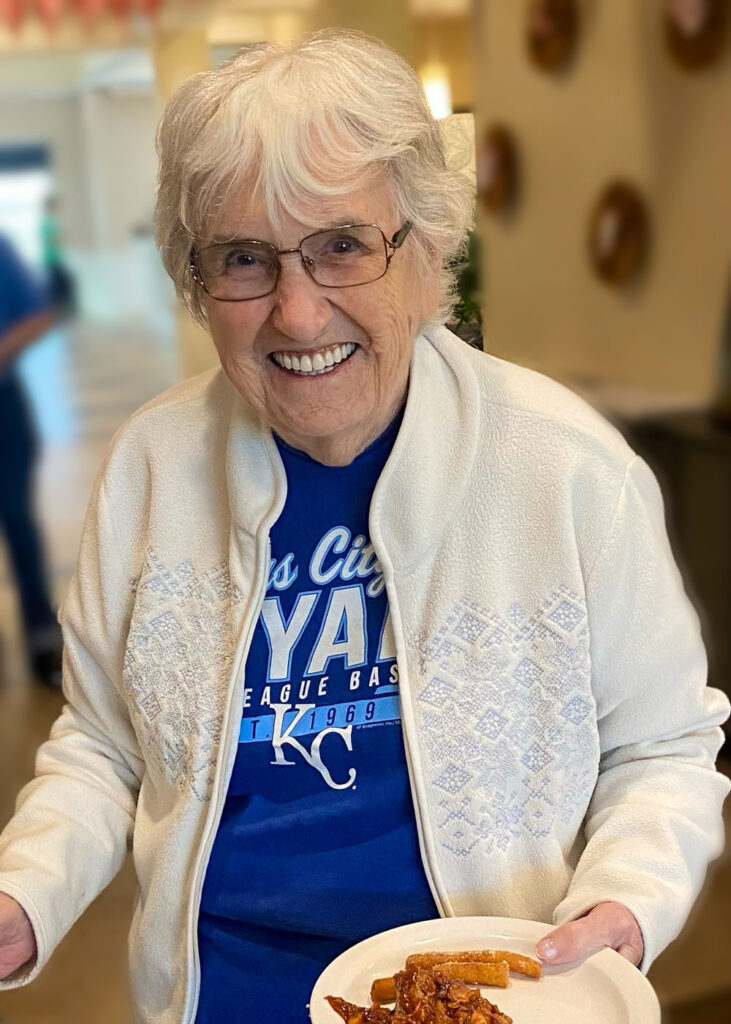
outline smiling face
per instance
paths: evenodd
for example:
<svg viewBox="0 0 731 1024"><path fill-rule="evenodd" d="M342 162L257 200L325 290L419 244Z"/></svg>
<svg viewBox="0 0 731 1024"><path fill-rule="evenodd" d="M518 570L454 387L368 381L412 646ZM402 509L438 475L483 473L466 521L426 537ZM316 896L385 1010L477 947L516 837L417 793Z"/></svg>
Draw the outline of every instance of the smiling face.
<svg viewBox="0 0 731 1024"><path fill-rule="evenodd" d="M308 276L297 253L284 255L278 288L269 296L241 302L223 302L206 295L205 304L209 328L227 376L272 430L290 444L326 465L347 465L388 426L405 400L413 342L422 320L434 311L438 302L439 270L437 260L431 275L418 268L413 239L409 236L393 256L388 272L380 279L364 285L339 288L321 287ZM306 222L285 215L276 233L270 225L263 202L241 195L217 225L215 233L269 242L281 249L296 248L304 237L331 224L377 224L389 240L401 226L385 178L376 176L363 188L323 204Z"/></svg>

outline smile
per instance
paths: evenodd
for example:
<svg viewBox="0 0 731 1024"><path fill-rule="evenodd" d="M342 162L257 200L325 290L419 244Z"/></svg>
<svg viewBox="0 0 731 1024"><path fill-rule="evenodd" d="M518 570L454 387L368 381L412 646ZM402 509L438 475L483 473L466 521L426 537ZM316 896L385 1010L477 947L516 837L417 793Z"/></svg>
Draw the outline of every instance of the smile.
<svg viewBox="0 0 731 1024"><path fill-rule="evenodd" d="M331 371L339 364L347 360L358 347L353 343L346 343L325 348L313 353L299 354L284 352L276 352L271 354L271 359L280 367L302 376L313 376L325 374Z"/></svg>

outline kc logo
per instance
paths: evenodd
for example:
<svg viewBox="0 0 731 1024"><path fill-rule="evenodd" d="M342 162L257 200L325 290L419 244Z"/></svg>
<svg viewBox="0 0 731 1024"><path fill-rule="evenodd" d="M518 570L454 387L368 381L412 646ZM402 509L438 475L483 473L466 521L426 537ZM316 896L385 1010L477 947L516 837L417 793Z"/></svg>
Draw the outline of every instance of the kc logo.
<svg viewBox="0 0 731 1024"><path fill-rule="evenodd" d="M349 788L355 783L356 769L350 767L347 781L340 783L335 781L322 759L320 749L323 739L329 734L336 734L341 736L348 751L352 751L352 724L344 728L327 727L316 735L309 750L291 734L305 714L315 708L316 704L294 704L297 714L285 728L284 723L286 713L292 710L292 704L272 704L271 707L274 712L274 720L272 741L275 758L270 764L293 765L297 762L287 760L284 751L285 745L289 745L299 752L308 764L317 770L330 788L341 790Z"/></svg>

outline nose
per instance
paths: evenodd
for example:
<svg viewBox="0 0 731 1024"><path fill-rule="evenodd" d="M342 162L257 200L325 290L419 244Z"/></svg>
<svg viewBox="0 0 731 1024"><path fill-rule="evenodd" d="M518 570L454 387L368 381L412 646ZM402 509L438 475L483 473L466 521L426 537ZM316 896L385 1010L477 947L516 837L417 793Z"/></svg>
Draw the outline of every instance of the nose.
<svg viewBox="0 0 731 1024"><path fill-rule="evenodd" d="M328 324L333 315L332 306L323 288L315 283L305 271L298 253L290 253L281 258L281 270L278 285L273 297L275 302L271 315L273 326L279 331L304 342L316 340Z"/></svg>

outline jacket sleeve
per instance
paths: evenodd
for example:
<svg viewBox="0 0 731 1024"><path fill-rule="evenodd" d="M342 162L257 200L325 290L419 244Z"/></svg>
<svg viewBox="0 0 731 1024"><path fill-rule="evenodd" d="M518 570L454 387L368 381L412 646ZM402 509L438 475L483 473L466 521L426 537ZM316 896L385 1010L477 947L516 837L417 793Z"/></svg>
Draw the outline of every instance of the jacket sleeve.
<svg viewBox="0 0 731 1024"><path fill-rule="evenodd" d="M579 917L599 902L611 900L624 904L636 917L644 938L643 972L681 929L704 880L708 862L719 854L723 846L722 806L730 782L713 767L724 736L719 726L729 717L729 702L722 692L706 687L706 659L697 616L685 594L665 530L662 498L656 480L644 461L635 456L629 466L606 540L587 577L587 602L591 640L592 677L601 751L598 781L584 822L586 846L578 862L569 891L553 915L557 925Z"/></svg>
<svg viewBox="0 0 731 1024"><path fill-rule="evenodd" d="M20 792L15 815L0 836L0 890L19 901L31 920L38 947L38 958L31 968L19 970L3 987L14 987L32 980L46 963L56 945L78 917L120 869L132 829L143 765L121 690L123 655L132 594L129 552L131 545L115 534L103 481L95 488L84 529L78 565L60 615L65 641L63 674L66 705L37 756L35 778Z"/></svg>

